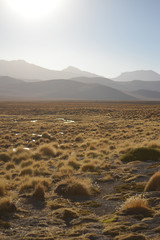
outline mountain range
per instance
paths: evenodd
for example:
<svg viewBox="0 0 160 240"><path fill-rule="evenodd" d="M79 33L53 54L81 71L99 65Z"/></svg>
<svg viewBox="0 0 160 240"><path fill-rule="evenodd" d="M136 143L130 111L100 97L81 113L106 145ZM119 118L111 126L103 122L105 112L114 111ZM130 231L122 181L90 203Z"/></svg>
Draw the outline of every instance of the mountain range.
<svg viewBox="0 0 160 240"><path fill-rule="evenodd" d="M74 67L71 67L71 66L61 71L54 70L50 70L36 65L35 64L31 64L23 60L16 60L12 61L0 60L0 76L10 76L14 78L23 79L25 79L25 81L49 80L58 79L69 79L71 78L83 76L88 77L95 77L98 75L83 71L82 71Z"/></svg>
<svg viewBox="0 0 160 240"><path fill-rule="evenodd" d="M112 79L101 77L95 74L84 71L74 67L69 67L61 71L49 70L26 62L22 60L10 61L0 60L0 99L12 99L19 100L23 99L28 100L91 100L114 101L125 101L148 100L153 100L155 101L160 100L160 75L154 71L148 70L143 70L123 73L119 77Z"/></svg>

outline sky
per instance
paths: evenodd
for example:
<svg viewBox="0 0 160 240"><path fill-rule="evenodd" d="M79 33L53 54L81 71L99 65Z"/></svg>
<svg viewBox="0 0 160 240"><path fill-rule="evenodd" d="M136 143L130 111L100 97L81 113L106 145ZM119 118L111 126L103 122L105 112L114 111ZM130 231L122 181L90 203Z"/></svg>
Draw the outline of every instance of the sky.
<svg viewBox="0 0 160 240"><path fill-rule="evenodd" d="M22 59L29 62L49 69L60 70L70 66L74 66L83 70L95 73L109 78L117 76L123 72L143 69L144 70L154 70L160 74L160 0L0 0L0 59L11 60Z"/></svg>

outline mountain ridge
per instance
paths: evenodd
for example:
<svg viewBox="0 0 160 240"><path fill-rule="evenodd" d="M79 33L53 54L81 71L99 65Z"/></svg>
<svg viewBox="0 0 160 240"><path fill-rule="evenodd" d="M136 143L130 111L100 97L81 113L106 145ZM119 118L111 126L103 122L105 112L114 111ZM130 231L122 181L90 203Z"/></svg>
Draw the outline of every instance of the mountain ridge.
<svg viewBox="0 0 160 240"><path fill-rule="evenodd" d="M112 78L112 80L117 81L131 81L135 80L148 81L160 81L160 74L159 74L156 72L152 70L137 70L135 71L125 72L121 73L118 77Z"/></svg>
<svg viewBox="0 0 160 240"><path fill-rule="evenodd" d="M98 75L91 73L83 71L82 71L75 67L73 72L73 66L71 72L71 67L66 68L69 70L65 71L65 69L61 71L48 69L34 64L29 63L23 60L14 60L12 61L0 60L0 76L9 76L14 78L23 79L26 81L30 81L32 80L36 81L41 80L63 79L68 79L76 77L84 76L89 77L97 77ZM76 73L75 70L75 68L76 69Z"/></svg>

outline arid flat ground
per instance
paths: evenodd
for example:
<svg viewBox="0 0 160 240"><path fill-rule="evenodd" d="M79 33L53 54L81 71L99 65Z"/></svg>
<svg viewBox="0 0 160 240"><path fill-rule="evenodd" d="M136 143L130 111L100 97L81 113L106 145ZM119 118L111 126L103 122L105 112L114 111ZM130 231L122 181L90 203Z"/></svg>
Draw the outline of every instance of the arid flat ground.
<svg viewBox="0 0 160 240"><path fill-rule="evenodd" d="M43 239L48 240L72 239L83 240L101 240L105 239L130 240L160 240L160 174L153 187L146 187L147 183L153 174L160 170L160 102L133 102L129 103L105 102L0 102L0 239L8 240L12 239L21 240ZM129 151L128 160L123 159ZM138 149L138 156L133 150Z"/></svg>

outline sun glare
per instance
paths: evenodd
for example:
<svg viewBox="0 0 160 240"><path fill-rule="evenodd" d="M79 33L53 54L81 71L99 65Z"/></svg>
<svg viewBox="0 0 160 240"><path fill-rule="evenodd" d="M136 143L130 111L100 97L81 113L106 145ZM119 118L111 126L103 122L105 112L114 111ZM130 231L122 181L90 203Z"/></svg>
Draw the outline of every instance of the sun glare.
<svg viewBox="0 0 160 240"><path fill-rule="evenodd" d="M63 7L64 3L65 0L6 0L8 5L15 14L20 16L29 21L34 21L46 18L50 15L53 14L55 14Z"/></svg>

